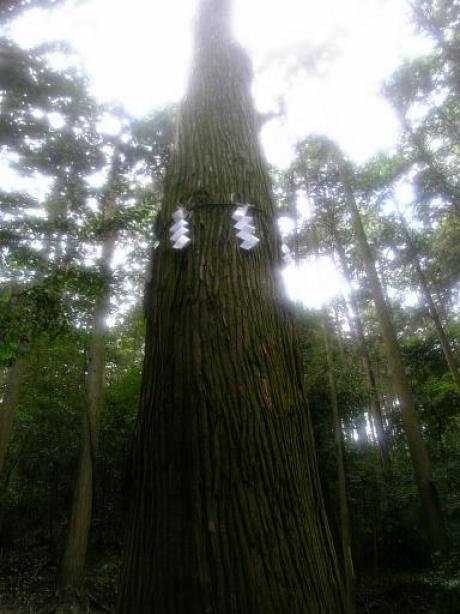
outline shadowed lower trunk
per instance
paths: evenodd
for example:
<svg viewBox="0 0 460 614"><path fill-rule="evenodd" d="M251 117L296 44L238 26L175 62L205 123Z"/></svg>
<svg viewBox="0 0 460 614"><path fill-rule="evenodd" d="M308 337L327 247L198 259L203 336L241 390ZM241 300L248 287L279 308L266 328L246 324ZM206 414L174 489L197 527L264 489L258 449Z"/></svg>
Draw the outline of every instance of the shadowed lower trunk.
<svg viewBox="0 0 460 614"><path fill-rule="evenodd" d="M351 529L349 509L347 495L347 489L345 467L345 457L342 428L341 413L339 408L334 361L331 345L331 335L327 315L323 313L323 322L324 344L328 371L330 398L336 447L337 467L337 478L341 545L347 603L347 613L352 614L355 610L355 578L351 547Z"/></svg>
<svg viewBox="0 0 460 614"><path fill-rule="evenodd" d="M198 24L194 70L181 111L176 148L169 167L162 210L156 228L160 243L154 255L151 287L146 298L147 314L146 352L140 408L131 464L128 525L125 543L119 613L148 614L277 614L340 613L344 611L341 583L321 497L299 357L295 349L294 330L279 280L280 250L270 188L258 144L255 115L250 95L251 65L243 50L232 40L228 30L228 1L203 0ZM232 202L249 203L259 244L247 252L240 247L234 227ZM185 206L192 242L183 250L173 250L168 237L172 213L180 202Z"/></svg>
<svg viewBox="0 0 460 614"><path fill-rule="evenodd" d="M18 358L9 368L7 372L2 402L0 408L0 477L2 476L6 457L13 429L14 420L20 394L21 380L24 371L25 361L23 358Z"/></svg>
<svg viewBox="0 0 460 614"><path fill-rule="evenodd" d="M79 463L66 545L61 567L61 586L79 589L83 581L92 515L95 465L98 448L100 415L103 397L105 366L105 341L106 319L109 309L111 272L110 265L115 245L115 235L113 224L115 213L115 200L116 196L113 192L118 176L118 154L115 150L108 190L103 203L103 212L104 236L102 244L101 265L102 288L95 302L91 337L89 349L89 365L86 380L86 403L82 419L82 440Z"/></svg>
<svg viewBox="0 0 460 614"><path fill-rule="evenodd" d="M89 369L87 379L87 403L83 413L82 422L82 440L79 463L66 545L61 570L61 586L78 589L83 581L92 512L95 464L98 446L99 422L102 399L105 363L105 342L104 338L105 320L107 313L107 299L101 296L96 307L89 356Z"/></svg>

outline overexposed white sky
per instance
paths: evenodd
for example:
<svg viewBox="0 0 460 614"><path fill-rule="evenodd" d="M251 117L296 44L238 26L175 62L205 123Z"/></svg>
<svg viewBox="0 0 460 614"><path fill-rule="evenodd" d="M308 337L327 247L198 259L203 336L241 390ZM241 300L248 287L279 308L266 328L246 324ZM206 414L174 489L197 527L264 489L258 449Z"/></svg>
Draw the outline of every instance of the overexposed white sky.
<svg viewBox="0 0 460 614"><path fill-rule="evenodd" d="M337 141L350 157L360 164L381 149L390 149L396 144L399 127L395 116L388 103L378 94L382 83L403 60L427 52L430 43L415 35L409 21L408 0L235 0L234 33L253 58L256 74L253 91L257 107L262 112L277 110L281 96L285 105L285 115L265 125L261 137L268 161L279 167L287 167L292 159L294 144L309 133L322 133ZM184 93L192 46L192 29L197 0L132 0L128 3L114 0L70 0L64 7L53 11L34 10L15 22L11 30L12 37L22 46L32 46L47 40L68 40L77 51L90 78L92 92L102 100L121 102L131 114L139 116L178 100ZM315 297L324 290L324 300L330 299L332 286L337 290L340 285L330 272L330 284L309 282L304 274L296 297L309 305L311 285L315 285ZM310 61L317 49L325 51L326 57L320 61ZM296 283L291 274L289 292Z"/></svg>
<svg viewBox="0 0 460 614"><path fill-rule="evenodd" d="M284 167L290 162L294 142L311 132L323 133L338 141L351 157L360 163L380 149L391 147L397 138L398 126L392 110L378 94L382 81L396 68L403 58L415 56L427 50L429 43L415 35L409 23L407 0L235 0L234 33L253 58L256 70L254 93L258 108L264 112L276 109L281 95L286 101L286 117L266 125L262 137L269 162ZM180 99L184 91L192 46L192 29L197 0L132 0L128 3L112 0L70 0L64 8L52 11L35 10L16 22L12 30L14 39L25 46L51 39L68 40L81 56L96 95L105 100L116 99L137 116ZM319 62L315 68L293 72L301 57L309 58L315 49L326 49L333 58Z"/></svg>

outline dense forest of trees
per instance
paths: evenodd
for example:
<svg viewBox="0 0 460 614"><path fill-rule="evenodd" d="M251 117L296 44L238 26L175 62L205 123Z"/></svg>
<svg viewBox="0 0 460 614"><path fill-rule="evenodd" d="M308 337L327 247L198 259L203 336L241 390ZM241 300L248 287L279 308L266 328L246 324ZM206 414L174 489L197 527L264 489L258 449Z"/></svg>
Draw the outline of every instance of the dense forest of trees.
<svg viewBox="0 0 460 614"><path fill-rule="evenodd" d="M52 58L75 54L63 41L24 49L0 29L0 161L16 181L0 181L0 612L100 612L178 614L457 613L460 605L460 53L460 2L415 0L409 5L414 26L431 43L429 52L402 64L381 87L401 124L398 146L357 166L335 143L318 133L299 141L288 169L268 168L258 141L261 119L250 96L253 76L250 58L234 39L230 25L231 0L199 0L191 75L183 102L136 120L121 107L94 99L82 68L69 61L59 70ZM287 299L281 280L283 268L330 260L344 281L332 300L315 311ZM4 26L33 7L55 8L59 1L0 2L0 18ZM301 216L299 199L309 202L309 215Z"/></svg>

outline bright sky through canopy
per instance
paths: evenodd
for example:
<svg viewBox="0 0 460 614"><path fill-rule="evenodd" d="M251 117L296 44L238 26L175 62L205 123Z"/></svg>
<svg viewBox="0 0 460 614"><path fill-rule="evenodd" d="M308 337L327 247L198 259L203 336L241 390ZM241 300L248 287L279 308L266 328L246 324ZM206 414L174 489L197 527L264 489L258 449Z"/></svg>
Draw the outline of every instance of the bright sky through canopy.
<svg viewBox="0 0 460 614"><path fill-rule="evenodd" d="M395 116L387 102L379 94L381 84L405 57L413 57L428 50L429 42L415 35L409 23L407 0L282 0L235 0L234 31L253 59L255 69L254 96L260 112L278 111L282 97L285 115L266 124L262 132L262 140L269 163L285 168L292 160L294 144L309 133L322 133L338 142L348 155L357 162L363 162L381 149L389 149L396 144L399 127ZM100 99L120 101L133 115L141 115L180 99L185 89L192 47L192 29L197 0L133 0L128 4L111 0L72 0L62 8L51 12L34 10L16 22L12 30L14 39L26 47L51 39L67 40L76 48L90 77L92 90ZM331 289L323 284L314 284L316 296L324 289L324 300L330 299ZM296 297L308 303L309 285L303 276L304 297ZM291 296L295 282L291 278L288 284ZM329 285L338 283L331 273Z"/></svg>
<svg viewBox="0 0 460 614"><path fill-rule="evenodd" d="M254 92L259 109L265 111L276 110L281 95L286 99L286 117L266 125L263 140L269 161L279 166L287 165L291 157L293 144L309 132L320 132L338 141L355 161L362 161L380 149L390 147L395 143L398 129L396 118L387 104L378 94L382 81L394 70L402 58L417 55L429 44L415 36L409 25L406 0L324 0L320 2L300 0L235 0L234 31L252 57L256 68ZM27 46L52 38L68 40L76 47L91 78L93 91L101 98L121 101L134 114L141 115L180 98L184 91L192 44L192 28L197 0L132 0L129 5L111 0L71 1L65 8L49 12L36 10L17 22L13 29L14 39ZM304 58L304 69L294 75L293 70L300 58ZM317 61L314 57L314 51L321 51L325 58Z"/></svg>

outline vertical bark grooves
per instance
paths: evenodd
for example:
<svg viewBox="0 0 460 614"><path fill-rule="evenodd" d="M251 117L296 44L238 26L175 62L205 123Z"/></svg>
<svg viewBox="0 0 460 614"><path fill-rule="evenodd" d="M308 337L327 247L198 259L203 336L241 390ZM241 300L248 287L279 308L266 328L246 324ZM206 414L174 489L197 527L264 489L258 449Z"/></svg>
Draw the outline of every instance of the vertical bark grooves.
<svg viewBox="0 0 460 614"><path fill-rule="evenodd" d="M400 405L402 422L406 435L413 466L415 478L418 488L426 523L427 531L433 550L443 551L447 550L447 537L443 518L432 474L431 466L425 442L423 438L412 393L401 356L398 342L391 316L376 269L373 255L368 242L352 189L347 169L344 163L339 162L339 170L345 193L348 207L351 217L354 233L358 243L375 304L391 379L395 393Z"/></svg>
<svg viewBox="0 0 460 614"><path fill-rule="evenodd" d="M280 260L270 188L259 149L250 91L251 71L247 57L228 35L225 11L229 2L203 0L197 36L196 61L179 123L176 149L167 176L163 206L158 223L159 247L154 255L152 288L148 292L146 350L141 400L132 463L131 490L119 609L119 613L199 614L343 613L341 583L320 493L299 357L296 353L293 325L285 306L277 270ZM205 205L232 201L252 203L259 245L248 253L240 249L231 218L232 207ZM188 206L192 243L184 251L173 250L168 239L169 217L179 202Z"/></svg>
<svg viewBox="0 0 460 614"><path fill-rule="evenodd" d="M19 400L21 381L26 361L22 358L18 358L9 368L7 372L4 392L0 410L0 477L2 476L6 457L11 437L13 431L13 427L16 410Z"/></svg>
<svg viewBox="0 0 460 614"><path fill-rule="evenodd" d="M340 531L346 595L347 599L347 614L355 612L355 578L351 547L352 539L350 517L347 496L347 488L345 466L345 456L341 418L341 413L339 407L333 357L331 346L329 325L327 315L323 313L323 324L324 342L328 373L331 404L337 456L337 478L339 505Z"/></svg>
<svg viewBox="0 0 460 614"><path fill-rule="evenodd" d="M89 348L89 365L86 380L87 386L85 404L82 419L82 441L76 482L65 550L61 567L61 586L79 589L83 581L92 513L95 465L98 448L101 409L103 397L105 366L105 320L108 314L110 301L111 262L115 246L115 232L113 226L116 208L114 189L118 178L118 152L115 151L108 191L104 199L102 213L104 229L104 236L102 244L101 265L102 288L95 302L91 338Z"/></svg>

